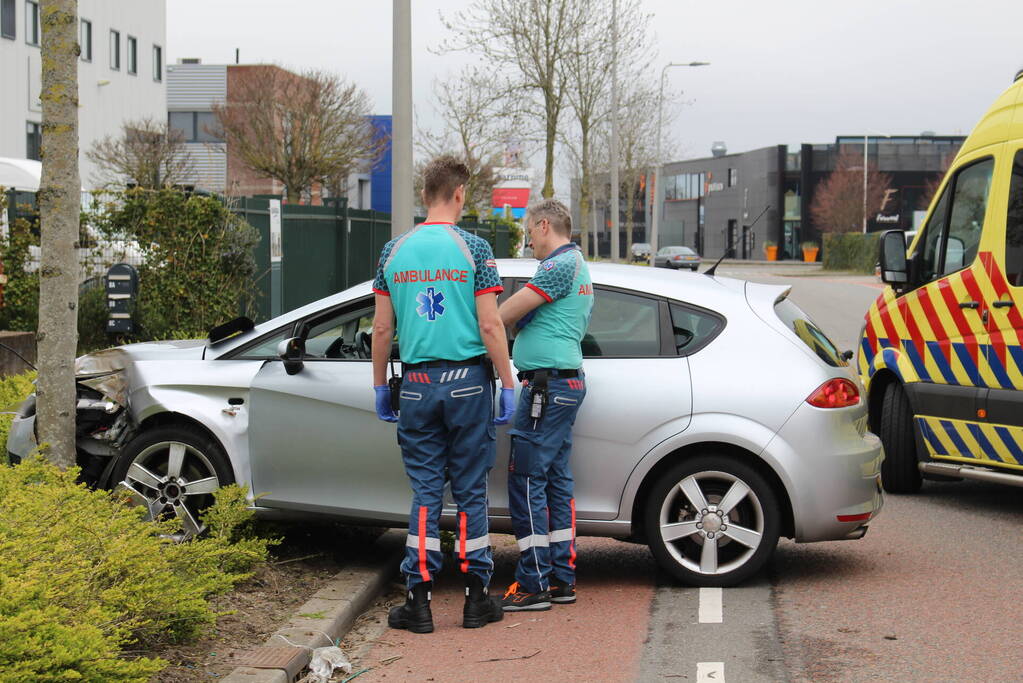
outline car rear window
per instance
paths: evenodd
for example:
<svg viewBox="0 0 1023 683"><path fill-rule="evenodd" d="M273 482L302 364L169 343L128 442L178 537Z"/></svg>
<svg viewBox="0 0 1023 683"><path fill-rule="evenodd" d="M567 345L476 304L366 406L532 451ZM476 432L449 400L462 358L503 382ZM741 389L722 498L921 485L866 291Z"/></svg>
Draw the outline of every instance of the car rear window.
<svg viewBox="0 0 1023 683"><path fill-rule="evenodd" d="M778 316L796 335L803 342L823 361L833 367L846 366L847 362L842 358L834 344L808 317L797 305L788 299L784 299L775 305L775 311Z"/></svg>

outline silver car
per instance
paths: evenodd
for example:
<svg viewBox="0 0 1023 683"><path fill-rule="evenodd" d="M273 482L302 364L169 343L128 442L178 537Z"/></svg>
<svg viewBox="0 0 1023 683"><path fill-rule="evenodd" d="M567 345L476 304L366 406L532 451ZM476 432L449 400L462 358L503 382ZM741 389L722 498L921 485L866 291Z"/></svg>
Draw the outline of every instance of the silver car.
<svg viewBox="0 0 1023 683"><path fill-rule="evenodd" d="M688 247L682 246L667 246L658 250L654 263L655 267L661 267L673 269L687 268L695 272L701 263L701 258L695 251Z"/></svg>
<svg viewBox="0 0 1023 683"><path fill-rule="evenodd" d="M857 377L824 334L786 297L789 289L719 277L678 278L663 271L600 263L591 265L596 301L583 347L588 392L574 429L573 463L578 533L645 542L666 570L686 584L722 587L740 582L762 568L782 535L802 542L861 538L882 505L880 440L866 430L867 409ZM410 494L393 425L375 418L369 342L375 300L367 282L253 327L243 319L211 333L211 340L131 344L79 357L78 444L86 478L103 487L123 486L152 516L177 514L188 536L201 530L198 513L218 487L234 481L249 485L258 514L276 518L324 515L359 523L401 526L407 522ZM498 427L498 455L489 486L493 529L510 531L506 477L509 442L506 427ZM28 400L13 423L7 447L14 457L25 457L33 447L34 400ZM507 297L534 273L535 260L499 260ZM456 511L448 495L444 522L451 529Z"/></svg>

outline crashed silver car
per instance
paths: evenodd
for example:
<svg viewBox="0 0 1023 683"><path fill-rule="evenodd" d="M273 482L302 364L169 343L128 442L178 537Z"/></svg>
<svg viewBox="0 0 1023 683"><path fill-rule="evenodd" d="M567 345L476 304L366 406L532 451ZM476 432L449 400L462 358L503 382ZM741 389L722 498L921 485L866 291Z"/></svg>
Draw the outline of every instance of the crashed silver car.
<svg viewBox="0 0 1023 683"><path fill-rule="evenodd" d="M679 580L702 586L733 585L760 570L782 536L806 542L860 538L882 505L880 440L866 430L867 410L857 376L823 333L787 297L788 289L725 278L608 264L591 265L596 301L583 349L589 394L575 424L573 458L578 533L647 542L660 563ZM209 340L132 344L78 358L78 450L86 477L99 487L123 487L153 517L176 514L188 536L200 532L199 512L217 488L233 481L249 485L259 515L298 518L321 514L357 523L402 526L407 520L410 493L393 425L375 418L369 342L375 300L367 282L254 327L242 318L212 332ZM489 483L492 529L510 531L506 483L508 427L499 427L497 460ZM24 457L33 450L34 402L28 400L13 423L7 447L13 457ZM535 260L498 261L507 296L524 284L535 271ZM451 527L456 511L448 495L444 523Z"/></svg>

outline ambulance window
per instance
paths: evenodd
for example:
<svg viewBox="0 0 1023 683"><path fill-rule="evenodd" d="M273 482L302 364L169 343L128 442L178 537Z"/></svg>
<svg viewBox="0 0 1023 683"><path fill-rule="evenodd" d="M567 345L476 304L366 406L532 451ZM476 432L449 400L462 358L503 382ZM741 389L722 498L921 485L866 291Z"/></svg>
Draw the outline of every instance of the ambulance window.
<svg viewBox="0 0 1023 683"><path fill-rule="evenodd" d="M961 170L956 179L949 224L948 235L943 264L943 274L949 274L969 266L976 258L983 228L994 163L993 159L989 158Z"/></svg>
<svg viewBox="0 0 1023 683"><path fill-rule="evenodd" d="M1010 183L1008 210L1006 225L1005 268L1007 281L1013 286L1023 286L1023 150L1019 150L1015 156Z"/></svg>
<svg viewBox="0 0 1023 683"><path fill-rule="evenodd" d="M941 245L946 222L949 191L949 187L946 187L926 226L922 246L921 271L921 282L928 282L934 279L939 274Z"/></svg>

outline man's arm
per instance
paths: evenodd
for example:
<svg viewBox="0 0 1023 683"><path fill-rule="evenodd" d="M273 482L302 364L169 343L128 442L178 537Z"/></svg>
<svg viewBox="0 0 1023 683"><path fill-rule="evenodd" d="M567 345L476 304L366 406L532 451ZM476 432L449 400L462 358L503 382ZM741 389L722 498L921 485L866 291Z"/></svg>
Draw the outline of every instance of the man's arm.
<svg viewBox="0 0 1023 683"><path fill-rule="evenodd" d="M521 318L541 305L547 302L537 291L528 287L523 287L503 303L498 309L502 323L507 328L513 328Z"/></svg>
<svg viewBox="0 0 1023 683"><path fill-rule="evenodd" d="M494 365L495 370L504 388L513 388L515 383L511 370L506 333L497 305L497 295L493 293L485 293L476 296L476 306L481 338Z"/></svg>
<svg viewBox="0 0 1023 683"><path fill-rule="evenodd" d="M381 386L387 384L387 365L392 346L394 333L394 319L392 303L389 295L375 294L375 309L372 336L372 361L374 386Z"/></svg>

